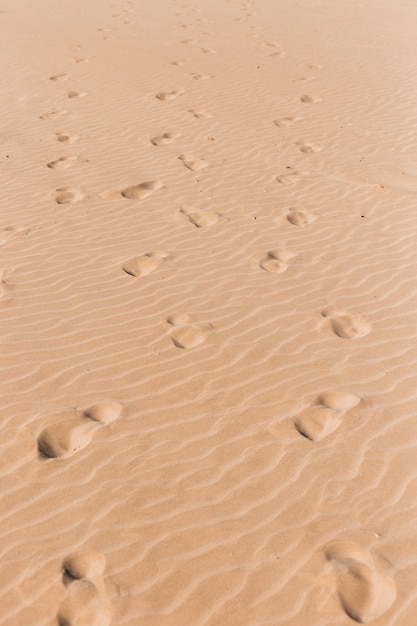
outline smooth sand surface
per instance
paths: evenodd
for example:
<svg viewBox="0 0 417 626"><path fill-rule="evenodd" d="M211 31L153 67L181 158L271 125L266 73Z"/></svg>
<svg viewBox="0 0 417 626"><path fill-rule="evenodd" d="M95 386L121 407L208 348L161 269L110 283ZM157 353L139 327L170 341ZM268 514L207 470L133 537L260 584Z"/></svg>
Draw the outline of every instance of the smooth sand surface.
<svg viewBox="0 0 417 626"><path fill-rule="evenodd" d="M0 11L2 74L0 260L1 409L0 476L0 623L11 626L346 626L356 622L387 626L415 626L417 611L417 439L416 435L417 239L417 91L415 78L417 5L410 0L42 0L2 0Z"/></svg>

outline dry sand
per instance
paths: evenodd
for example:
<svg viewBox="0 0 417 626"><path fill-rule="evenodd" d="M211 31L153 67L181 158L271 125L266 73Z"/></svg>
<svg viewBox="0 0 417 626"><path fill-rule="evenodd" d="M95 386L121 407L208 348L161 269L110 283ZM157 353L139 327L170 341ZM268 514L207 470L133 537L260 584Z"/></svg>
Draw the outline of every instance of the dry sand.
<svg viewBox="0 0 417 626"><path fill-rule="evenodd" d="M1 4L2 112L1 297L1 400L0 623L9 626L276 626L347 626L355 621L380 625L415 626L417 611L416 265L417 119L415 71L417 7L411 0L192 0L3 0Z"/></svg>

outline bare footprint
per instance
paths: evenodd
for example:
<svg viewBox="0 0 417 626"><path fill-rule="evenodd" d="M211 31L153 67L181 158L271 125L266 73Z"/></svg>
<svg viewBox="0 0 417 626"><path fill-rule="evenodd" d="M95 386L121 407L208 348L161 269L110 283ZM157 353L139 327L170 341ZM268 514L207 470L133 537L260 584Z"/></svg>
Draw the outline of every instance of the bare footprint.
<svg viewBox="0 0 417 626"><path fill-rule="evenodd" d="M323 148L321 145L310 142L296 142L296 145L299 146L300 151L304 153L317 153L323 150Z"/></svg>
<svg viewBox="0 0 417 626"><path fill-rule="evenodd" d="M299 84L303 84L307 82L312 82L310 81L315 80L315 77L313 76L310 76L306 77L302 77L295 79L292 80L293 84L297 85Z"/></svg>
<svg viewBox="0 0 417 626"><path fill-rule="evenodd" d="M55 109L50 112L42 115L41 114L40 119L47 121L55 120L56 119L66 114L67 112L66 110L62 109Z"/></svg>
<svg viewBox="0 0 417 626"><path fill-rule="evenodd" d="M43 430L38 439L38 449L44 458L56 459L57 458L66 458L71 456L76 452L86 447L92 439L99 424L103 425L107 425L114 421L120 416L122 408L120 404L115 402L101 402L90 407L84 411L82 415L75 420L57 422L49 426Z"/></svg>
<svg viewBox="0 0 417 626"><path fill-rule="evenodd" d="M320 395L316 400L314 405L305 409L298 414L294 421L294 425L300 434L314 442L320 441L332 433L339 427L346 412L358 405L361 400L357 396L343 392L337 391L329 391Z"/></svg>
<svg viewBox="0 0 417 626"><path fill-rule="evenodd" d="M259 261L259 266L263 269L269 272L274 273L282 273L286 271L288 267L288 261L296 255L284 247L274 250L268 251L266 256Z"/></svg>
<svg viewBox="0 0 417 626"><path fill-rule="evenodd" d="M63 566L63 583L67 589L65 597L58 610L57 619L59 626L109 626L111 619L110 606L106 596L103 578L105 566L105 558L103 554L92 552L78 552L64 559Z"/></svg>
<svg viewBox="0 0 417 626"><path fill-rule="evenodd" d="M191 155L182 154L177 158L183 162L184 166L192 171L199 171L207 167L207 166L211 164L203 159L197 159Z"/></svg>
<svg viewBox="0 0 417 626"><path fill-rule="evenodd" d="M84 163L85 161L77 156L70 156L66 157L62 157L54 161L47 163L47 167L51 169L55 169L60 170L67 169L71 167L77 163Z"/></svg>
<svg viewBox="0 0 417 626"><path fill-rule="evenodd" d="M68 79L69 75L64 73L58 75L54 75L49 78L51 81L58 82L66 81Z"/></svg>
<svg viewBox="0 0 417 626"><path fill-rule="evenodd" d="M278 51L274 52L269 55L271 57L277 57L284 58L287 56L287 52L284 50L280 51Z"/></svg>
<svg viewBox="0 0 417 626"><path fill-rule="evenodd" d="M73 61L78 64L88 62L88 58L87 60L86 58L77 56L73 58Z"/></svg>
<svg viewBox="0 0 417 626"><path fill-rule="evenodd" d="M359 314L351 314L341 310L333 306L331 306L320 312L322 316L329 319L330 326L332 330L338 337L346 339L355 339L363 337L369 334L372 329L372 325L368 322L366 318Z"/></svg>
<svg viewBox="0 0 417 626"><path fill-rule="evenodd" d="M73 203L82 200L86 195L80 190L76 188L70 186L66 186L56 189L57 193L55 200L57 204L64 204Z"/></svg>
<svg viewBox="0 0 417 626"><path fill-rule="evenodd" d="M314 70L321 69L325 66L318 64L308 64L307 66L308 68Z"/></svg>
<svg viewBox="0 0 417 626"><path fill-rule="evenodd" d="M76 99L84 97L87 95L87 92L71 91L69 93L68 91L67 97L71 99Z"/></svg>
<svg viewBox="0 0 417 626"><path fill-rule="evenodd" d="M122 266L123 271L130 275L136 277L145 276L156 270L163 261L169 257L168 253L164 251L152 251L154 252L149 252L141 256L135 257L128 260Z"/></svg>
<svg viewBox="0 0 417 626"><path fill-rule="evenodd" d="M170 62L171 65L178 66L185 64L185 61L181 60L174 60Z"/></svg>
<svg viewBox="0 0 417 626"><path fill-rule="evenodd" d="M306 103L317 103L322 102L322 98L318 95L314 94L310 95L305 94L300 97L301 102Z"/></svg>
<svg viewBox="0 0 417 626"><path fill-rule="evenodd" d="M294 116L287 116L289 117L284 117L273 120L273 122L276 126L281 127L286 127L291 125L295 122L303 119L302 117Z"/></svg>
<svg viewBox="0 0 417 626"><path fill-rule="evenodd" d="M395 582L388 573L388 564L381 559L377 566L374 558L361 545L348 541L335 541L326 546L324 552L327 559L335 569L336 575L338 595L343 609L350 618L360 623L368 623L378 618L389 609L395 600L397 595Z"/></svg>
<svg viewBox="0 0 417 626"><path fill-rule="evenodd" d="M181 134L179 133L173 133L167 132L162 135L153 137L150 140L152 144L156 146L160 146L165 145L170 143L175 139L181 136Z"/></svg>
<svg viewBox="0 0 417 626"><path fill-rule="evenodd" d="M284 173L277 176L276 179L280 184L287 186L292 185L302 180L303 177L308 175L308 172L301 171L297 170L292 170L292 168L286 168L289 170Z"/></svg>
<svg viewBox="0 0 417 626"><path fill-rule="evenodd" d="M193 79L196 80L207 80L211 78L211 76L210 74L196 73L197 74L192 74Z"/></svg>
<svg viewBox="0 0 417 626"><path fill-rule="evenodd" d="M14 234L17 234L23 232L27 233L29 231L22 225L13 225L0 229L0 246L4 245Z"/></svg>
<svg viewBox="0 0 417 626"><path fill-rule="evenodd" d="M76 142L80 137L81 136L76 134L62 133L57 133L55 134L57 141L58 141L62 143L72 144Z"/></svg>
<svg viewBox="0 0 417 626"><path fill-rule="evenodd" d="M125 198L135 200L143 200L151 195L156 191L160 189L165 185L160 181L149 181L128 187L121 191L121 195Z"/></svg>
<svg viewBox="0 0 417 626"><path fill-rule="evenodd" d="M179 209L179 213L185 216L189 222L193 224L196 228L203 228L214 224L218 222L220 215L215 212L202 210L191 206L184 205Z"/></svg>
<svg viewBox="0 0 417 626"><path fill-rule="evenodd" d="M199 49L205 54L210 54L218 52L214 49L207 47L203 47Z"/></svg>
<svg viewBox="0 0 417 626"><path fill-rule="evenodd" d="M317 220L317 216L313 213L303 208L298 208L294 207L289 209L289 211L286 216L289 223L296 226L300 227L304 227L313 223Z"/></svg>
<svg viewBox="0 0 417 626"><path fill-rule="evenodd" d="M194 117L198 119L203 120L211 119L213 116L212 114L200 109L193 109L188 111L194 116Z"/></svg>
<svg viewBox="0 0 417 626"><path fill-rule="evenodd" d="M170 101L174 100L181 95L185 93L184 90L174 90L170 92L160 92L155 95L156 98L161 101Z"/></svg>
<svg viewBox="0 0 417 626"><path fill-rule="evenodd" d="M205 341L206 337L206 333L201 325L193 324L191 318L187 315L180 314L171 316L166 321L175 328L170 334L171 339L175 346L182 349L190 349L196 347ZM204 325L211 330L212 325Z"/></svg>

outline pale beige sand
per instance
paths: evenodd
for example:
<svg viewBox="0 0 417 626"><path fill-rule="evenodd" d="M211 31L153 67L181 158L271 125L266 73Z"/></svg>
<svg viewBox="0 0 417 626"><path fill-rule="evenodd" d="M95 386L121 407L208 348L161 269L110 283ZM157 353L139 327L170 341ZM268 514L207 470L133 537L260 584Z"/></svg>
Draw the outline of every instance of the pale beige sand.
<svg viewBox="0 0 417 626"><path fill-rule="evenodd" d="M9 626L263 626L347 626L355 622L394 626L415 626L417 613L417 463L416 413L417 259L417 107L415 74L417 5L409 0L321 0L59 0L3 0L0 15L2 72L0 269L1 396L0 623Z"/></svg>

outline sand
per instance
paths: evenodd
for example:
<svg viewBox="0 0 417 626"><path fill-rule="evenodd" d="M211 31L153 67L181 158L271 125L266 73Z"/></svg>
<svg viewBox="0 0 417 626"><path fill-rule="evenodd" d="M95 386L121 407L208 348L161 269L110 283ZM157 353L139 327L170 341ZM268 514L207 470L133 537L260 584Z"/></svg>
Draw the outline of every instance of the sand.
<svg viewBox="0 0 417 626"><path fill-rule="evenodd" d="M0 13L2 76L0 259L1 408L0 623L9 626L347 626L354 623L414 626L417 612L416 385L417 285L416 268L417 117L415 76L417 5L409 0L318 1L308 0L59 0L3 0Z"/></svg>

